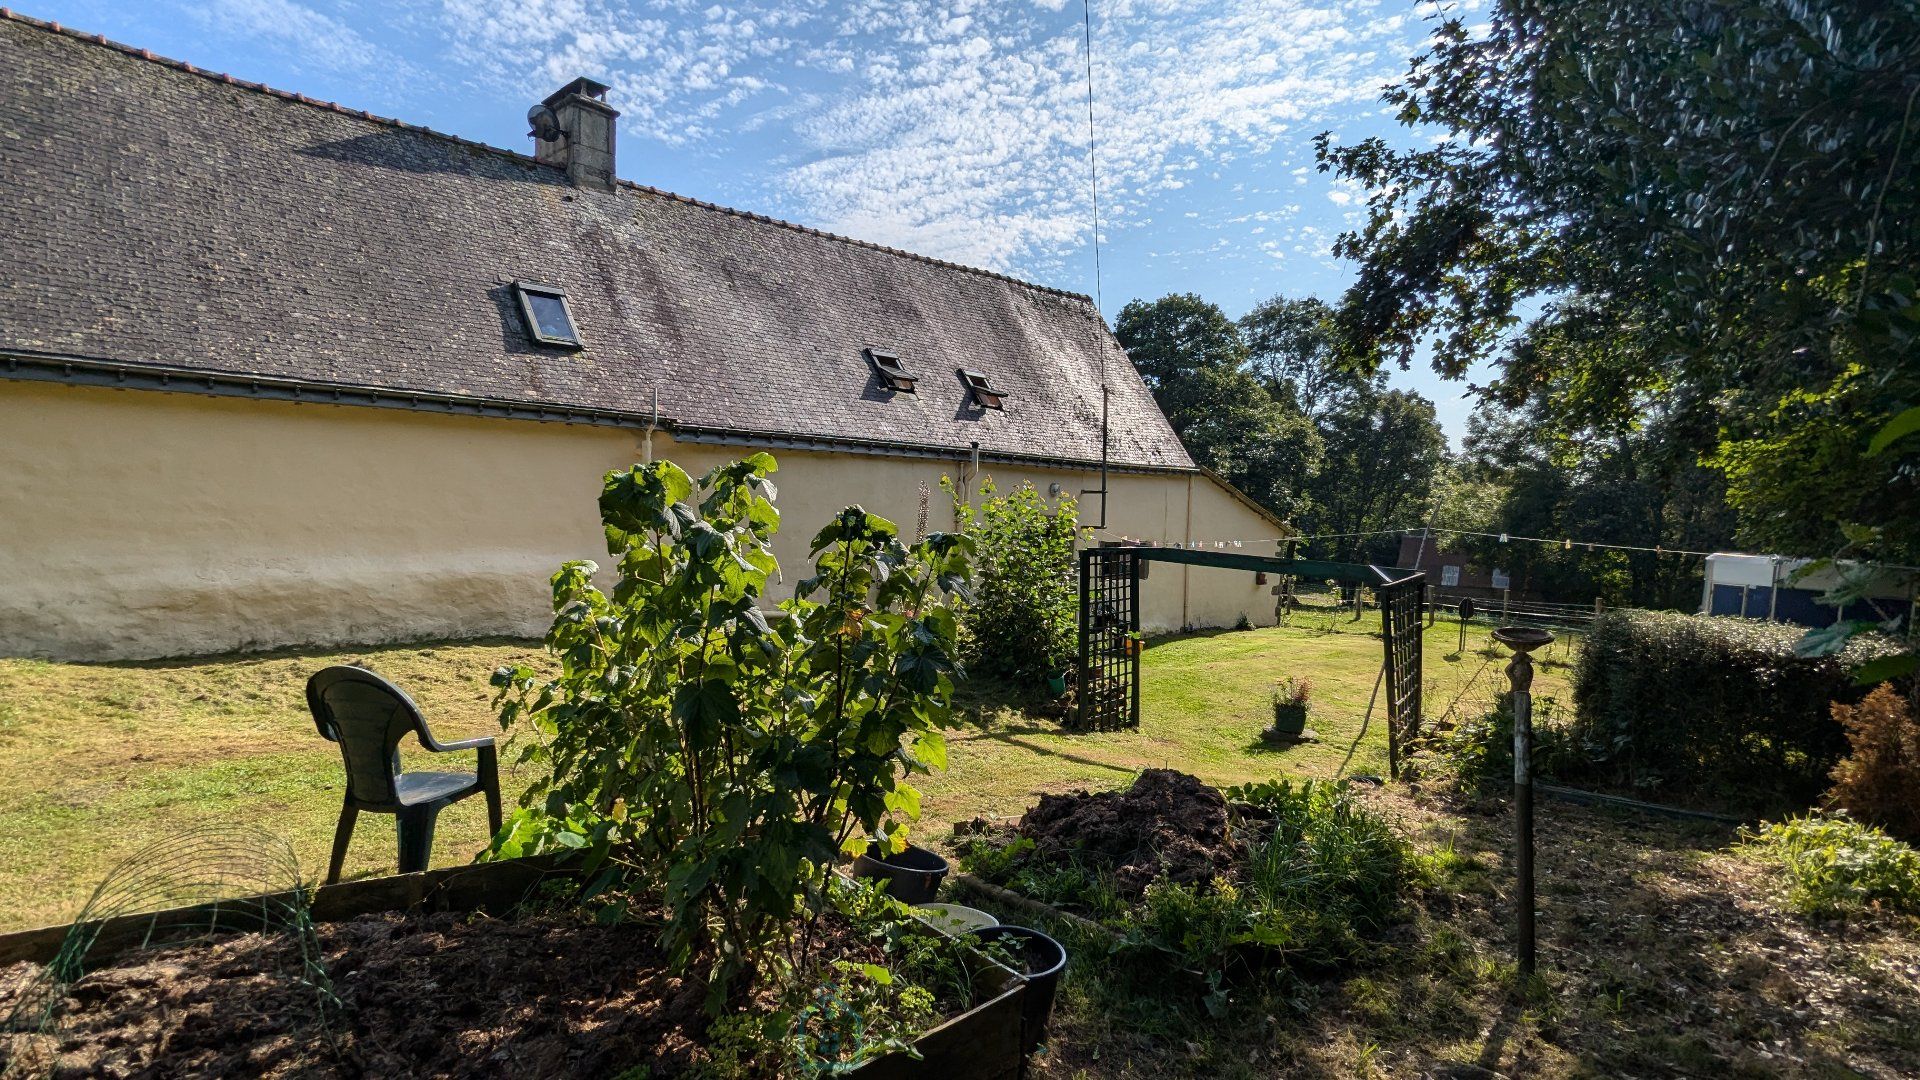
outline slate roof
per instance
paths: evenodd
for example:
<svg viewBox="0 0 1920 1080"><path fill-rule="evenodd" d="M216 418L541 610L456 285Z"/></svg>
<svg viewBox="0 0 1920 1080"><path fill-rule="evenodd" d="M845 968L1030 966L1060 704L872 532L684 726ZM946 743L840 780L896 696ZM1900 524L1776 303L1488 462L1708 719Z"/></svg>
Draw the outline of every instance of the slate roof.
<svg viewBox="0 0 1920 1080"><path fill-rule="evenodd" d="M975 440L987 456L1097 462L1102 353L1111 390L1111 460L1117 465L1191 470L1194 465L1088 298L622 182L611 193L570 186L561 171L520 155L196 69L10 13L0 20L0 266L0 350L634 414L648 412L654 391L670 427L964 452ZM524 335L508 284L518 278L565 286L587 348L577 353L533 346ZM893 349L920 380L916 395L881 391L861 351L869 345ZM1005 412L971 409L957 367L985 370L1007 394Z"/></svg>

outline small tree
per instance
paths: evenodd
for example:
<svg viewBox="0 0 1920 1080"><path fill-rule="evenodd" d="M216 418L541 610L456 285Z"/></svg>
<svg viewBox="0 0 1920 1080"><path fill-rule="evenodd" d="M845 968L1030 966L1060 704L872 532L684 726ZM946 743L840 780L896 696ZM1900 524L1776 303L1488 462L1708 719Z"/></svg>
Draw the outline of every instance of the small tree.
<svg viewBox="0 0 1920 1080"><path fill-rule="evenodd" d="M1834 769L1829 801L1854 817L1879 826L1903 840L1920 842L1920 720L1909 701L1894 691L1892 684L1882 684L1857 705L1835 702L1832 707L1833 718L1845 728L1851 751Z"/></svg>
<svg viewBox="0 0 1920 1080"><path fill-rule="evenodd" d="M525 666L496 671L502 724L534 735L521 760L550 766L494 845L501 857L558 849L583 851L591 890L659 891L670 914L663 941L679 969L710 958L710 1006L717 1007L806 907L818 912L819 889L837 854L878 835L897 851L920 798L902 774L945 766L943 738L958 670L954 598L967 589L970 540L936 533L906 548L890 522L850 506L814 538L815 572L771 618L757 606L777 565L769 544L778 527L771 455L759 454L711 470L698 485L669 461L608 473L599 503L609 552L618 562L611 594L595 587L593 562L568 562L553 578L554 621L546 639L561 672L544 682Z"/></svg>
<svg viewBox="0 0 1920 1080"><path fill-rule="evenodd" d="M990 480L982 488L983 500L977 510L955 497L955 517L976 544L980 574L963 620L966 653L970 669L1011 679L1033 681L1064 667L1074 652L1077 621L1076 545L1081 536L1075 500L1066 497L1050 503L1029 483L1004 496L997 496Z"/></svg>

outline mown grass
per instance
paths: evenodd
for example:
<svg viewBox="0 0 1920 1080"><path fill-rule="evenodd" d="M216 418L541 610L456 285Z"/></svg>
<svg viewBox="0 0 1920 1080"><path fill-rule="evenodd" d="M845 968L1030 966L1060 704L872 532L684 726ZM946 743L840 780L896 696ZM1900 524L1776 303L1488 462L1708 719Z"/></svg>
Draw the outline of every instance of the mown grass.
<svg viewBox="0 0 1920 1080"><path fill-rule="evenodd" d="M1049 1051L1035 1072L1052 1078L1329 1076L1916 1076L1920 1063L1920 920L1816 921L1788 911L1778 870L1739 848L1734 831L1542 802L1538 821L1542 976L1520 987L1512 964L1511 825L1501 799L1467 800L1416 782L1366 792L1413 839L1420 879L1401 920L1339 971L1237 990L1225 1018L1209 1014L1201 990L1160 969L1121 966L1069 926L1055 926L1073 953ZM0 929L68 920L110 865L144 844L206 821L244 819L289 839L310 874L323 868L342 786L339 757L313 730L301 693L307 675L330 662L363 663L392 677L416 696L439 732L454 737L496 729L487 676L501 662L546 663L536 643L496 640L110 666L0 660ZM1294 627L1166 638L1149 645L1140 730L1072 736L1010 703L1002 687L968 690L968 726L952 734L951 771L927 780L922 838L939 843L954 820L1017 817L1041 792L1125 786L1140 768L1169 765L1222 785L1283 776L1385 773L1384 705L1367 708L1380 662L1377 622L1308 611ZM1456 655L1456 629L1443 623L1427 634L1427 715L1484 712L1502 671L1479 633ZM1317 742L1276 751L1259 744L1271 685L1288 674L1314 680ZM469 860L485 841L482 808L474 799L443 816L434 858L441 865ZM364 816L347 868L359 876L393 869L393 830L388 819ZM1555 651L1542 666L1536 693L1565 697L1565 653ZM509 798L531 778L507 772Z"/></svg>
<svg viewBox="0 0 1920 1080"><path fill-rule="evenodd" d="M437 733L454 738L497 730L488 676L501 663L547 661L537 642L482 641L117 664L0 660L0 929L68 920L109 867L149 842L210 821L243 819L288 839L310 874L323 870L343 789L336 748L317 737L304 705L304 681L313 671L333 663L361 663L393 679L418 701ZM1306 613L1297 627L1192 635L1155 641L1146 652L1142 724L1137 731L1070 736L1008 704L1003 688L972 688L966 697L967 727L952 733L951 771L925 780L924 837L940 838L956 820L1017 815L1042 792L1122 786L1141 768L1168 765L1223 785L1280 775L1331 776L1352 750L1348 773L1385 772L1384 703L1366 713L1381 658L1376 615L1357 623L1340 614ZM1317 742L1279 751L1260 746L1257 733L1269 720L1268 689L1289 673L1314 680ZM1438 708L1471 681L1484 689L1499 670L1474 648L1454 658L1455 630L1444 624L1429 632L1427 675ZM435 864L465 862L485 843L483 807L473 798L443 814L435 846ZM392 871L393 823L382 816L363 816L346 865L349 876ZM511 801L532 777L515 773L510 752L503 755L503 787ZM409 767L428 767L429 754L405 754ZM1548 668L1549 685L1565 669Z"/></svg>

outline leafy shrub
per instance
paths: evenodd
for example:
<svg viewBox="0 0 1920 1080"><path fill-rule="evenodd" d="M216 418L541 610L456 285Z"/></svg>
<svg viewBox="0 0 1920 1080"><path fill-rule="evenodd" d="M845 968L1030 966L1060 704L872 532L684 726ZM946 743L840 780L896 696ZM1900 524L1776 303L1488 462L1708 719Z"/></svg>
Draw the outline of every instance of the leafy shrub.
<svg viewBox="0 0 1920 1080"><path fill-rule="evenodd" d="M1851 753L1834 768L1829 801L1855 818L1880 826L1895 837L1920 842L1920 725L1910 704L1889 685L1881 685L1856 706L1835 703L1832 716L1845 729Z"/></svg>
<svg viewBox="0 0 1920 1080"><path fill-rule="evenodd" d="M1797 656L1793 648L1803 635L1798 627L1754 620L1622 610L1598 618L1582 644L1573 679L1577 739L1587 757L1586 768L1605 781L1656 790L1702 790L1764 809L1769 802L1806 806L1818 797L1846 747L1845 734L1829 713L1830 702L1856 702L1863 692L1848 678L1848 670L1893 648L1882 638L1858 637L1839 655L1813 658Z"/></svg>
<svg viewBox="0 0 1920 1080"><path fill-rule="evenodd" d="M989 480L977 509L955 500L956 517L976 546L978 571L972 596L963 613L965 652L971 671L1032 683L1066 666L1076 649L1078 591L1076 545L1081 536L1076 501L1066 497L1051 503L1027 483L1005 496L996 496Z"/></svg>
<svg viewBox="0 0 1920 1080"><path fill-rule="evenodd" d="M1513 780L1513 748L1514 718L1512 691L1500 691L1494 695L1489 709L1480 716L1464 719L1450 729L1439 731L1421 744L1427 764L1450 779L1462 791L1477 795L1509 790ZM1536 695L1533 699L1533 766L1536 777L1551 778L1578 772L1587 758L1572 734L1557 698Z"/></svg>
<svg viewBox="0 0 1920 1080"><path fill-rule="evenodd" d="M553 578L554 621L545 641L560 662L559 674L544 682L524 665L495 672L503 725L532 736L520 759L549 766L492 848L501 858L563 848L584 852L590 891L659 892L670 914L663 941L677 968L710 959L711 1007L719 1008L735 977L751 969L798 915L825 909L819 895L838 851L861 847L870 833L898 846L920 800L902 774L945 766L943 736L958 668L954 599L966 586L970 541L938 533L905 548L891 523L852 506L813 537L814 570L772 619L756 607L776 564L769 545L779 523L766 453L713 468L698 484L668 461L608 473L599 503L607 541L619 573L611 593L596 588L594 563L570 561Z"/></svg>
<svg viewBox="0 0 1920 1080"><path fill-rule="evenodd" d="M1810 815L1768 825L1743 835L1743 847L1782 866L1788 881L1788 901L1796 910L1815 915L1837 915L1878 907L1920 915L1920 852L1879 830L1841 815Z"/></svg>

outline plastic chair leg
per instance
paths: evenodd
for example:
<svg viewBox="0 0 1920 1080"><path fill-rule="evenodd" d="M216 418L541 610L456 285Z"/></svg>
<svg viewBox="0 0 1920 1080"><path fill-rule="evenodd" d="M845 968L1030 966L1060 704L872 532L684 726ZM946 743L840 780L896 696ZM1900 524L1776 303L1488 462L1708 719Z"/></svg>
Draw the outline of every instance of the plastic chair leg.
<svg viewBox="0 0 1920 1080"><path fill-rule="evenodd" d="M344 861L357 818L358 809L350 803L344 803L337 825L326 884L332 884L338 882L342 872Z"/></svg>
<svg viewBox="0 0 1920 1080"><path fill-rule="evenodd" d="M439 806L407 808L397 815L399 873L424 872L428 867Z"/></svg>
<svg viewBox="0 0 1920 1080"><path fill-rule="evenodd" d="M502 825L501 795L498 776L496 750L490 745L481 748L478 753L479 763L478 775L486 801L490 830L489 841L500 832Z"/></svg>

